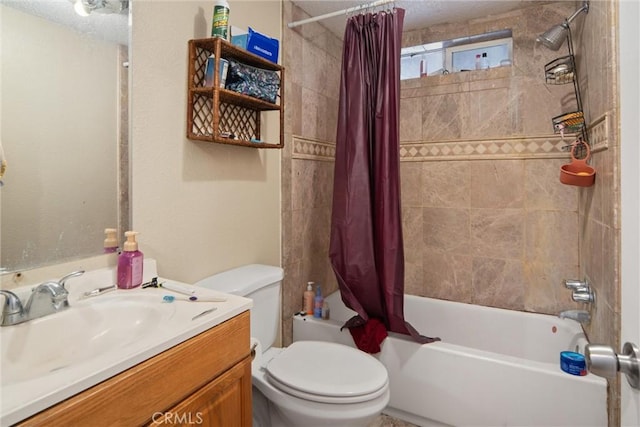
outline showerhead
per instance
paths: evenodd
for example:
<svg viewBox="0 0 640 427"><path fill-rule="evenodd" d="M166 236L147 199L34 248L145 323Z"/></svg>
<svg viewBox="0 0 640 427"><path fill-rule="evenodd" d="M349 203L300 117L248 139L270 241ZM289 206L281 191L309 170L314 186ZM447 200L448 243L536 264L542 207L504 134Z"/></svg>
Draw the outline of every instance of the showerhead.
<svg viewBox="0 0 640 427"><path fill-rule="evenodd" d="M561 46L565 40L567 36L568 28L568 24L565 20L562 24L556 25L552 27L539 36L536 40L541 43L550 50L557 51Z"/></svg>
<svg viewBox="0 0 640 427"><path fill-rule="evenodd" d="M568 18L562 23L552 27L539 36L535 40L541 43L550 50L556 51L560 48L567 36L569 29L569 25L576 17L576 16L582 12L588 13L589 7L589 1L584 1L582 6L577 10Z"/></svg>

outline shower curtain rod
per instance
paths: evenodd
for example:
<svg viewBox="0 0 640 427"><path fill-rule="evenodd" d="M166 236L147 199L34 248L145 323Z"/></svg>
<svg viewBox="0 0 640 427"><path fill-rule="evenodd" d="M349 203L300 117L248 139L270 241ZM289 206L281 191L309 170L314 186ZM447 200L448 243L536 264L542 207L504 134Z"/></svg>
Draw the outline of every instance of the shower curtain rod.
<svg viewBox="0 0 640 427"><path fill-rule="evenodd" d="M288 28L292 28L309 23L337 16L351 13L384 5L390 3L394 2L396 0L378 0L372 2L333 12L305 19L298 21L288 23Z"/></svg>

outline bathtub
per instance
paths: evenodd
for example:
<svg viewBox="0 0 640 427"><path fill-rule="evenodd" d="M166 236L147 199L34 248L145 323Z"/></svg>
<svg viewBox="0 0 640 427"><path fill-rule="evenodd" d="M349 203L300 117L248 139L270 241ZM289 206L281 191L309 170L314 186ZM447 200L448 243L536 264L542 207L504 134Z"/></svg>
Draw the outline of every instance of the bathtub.
<svg viewBox="0 0 640 427"><path fill-rule="evenodd" d="M564 373L559 366L559 354L566 349L583 353L587 341L578 322L552 316L499 309L420 297L405 296L405 318L424 335L441 337L441 342L421 345L400 334L390 333L377 357L387 368L390 380L391 399L385 413L422 426L500 426L601 427L607 425L607 403L606 380L590 374L580 377ZM355 313L344 306L337 292L327 297L331 313L331 320L314 319L310 316L294 316L293 340L324 340L355 346L348 330L340 331L340 326Z"/></svg>

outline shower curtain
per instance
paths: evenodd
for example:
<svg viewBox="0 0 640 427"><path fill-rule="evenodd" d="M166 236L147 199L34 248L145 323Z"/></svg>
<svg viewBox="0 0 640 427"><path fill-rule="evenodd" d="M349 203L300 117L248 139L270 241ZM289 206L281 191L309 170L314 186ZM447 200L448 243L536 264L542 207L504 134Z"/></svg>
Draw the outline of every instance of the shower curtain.
<svg viewBox="0 0 640 427"><path fill-rule="evenodd" d="M333 203L329 257L338 282L343 302L358 314L345 323L359 349L372 353L380 352L380 344L387 335L387 330L410 335L420 342L430 342L438 339L422 336L404 320L403 306L404 284L404 261L400 203L399 150L400 52L404 10L397 8L390 12L360 14L348 19L344 39L335 162Z"/></svg>

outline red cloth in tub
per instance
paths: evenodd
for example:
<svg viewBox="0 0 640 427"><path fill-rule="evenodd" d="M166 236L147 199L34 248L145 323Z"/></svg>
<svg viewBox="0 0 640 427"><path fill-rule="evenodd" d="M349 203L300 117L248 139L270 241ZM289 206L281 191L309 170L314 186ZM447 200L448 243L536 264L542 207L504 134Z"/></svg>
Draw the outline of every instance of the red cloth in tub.
<svg viewBox="0 0 640 427"><path fill-rule="evenodd" d="M348 327L355 343L359 349L368 353L373 354L377 353L381 351L380 345L387 336L387 331L384 324L378 318L370 318L362 325L362 318L355 316L342 327ZM359 319L360 321L354 320Z"/></svg>

